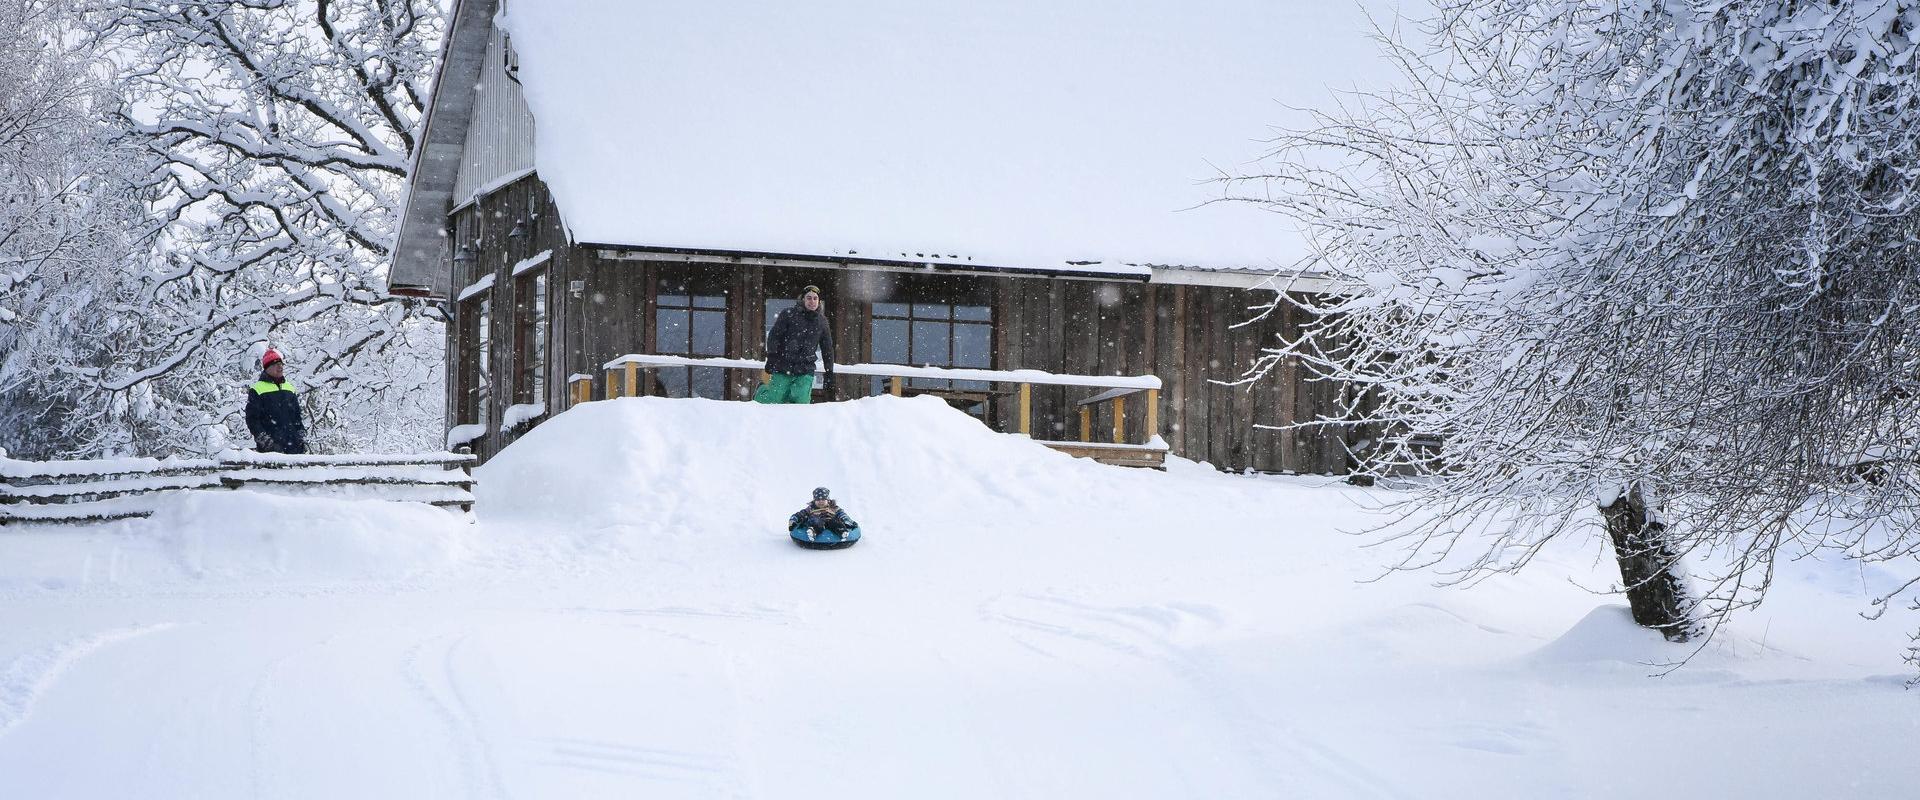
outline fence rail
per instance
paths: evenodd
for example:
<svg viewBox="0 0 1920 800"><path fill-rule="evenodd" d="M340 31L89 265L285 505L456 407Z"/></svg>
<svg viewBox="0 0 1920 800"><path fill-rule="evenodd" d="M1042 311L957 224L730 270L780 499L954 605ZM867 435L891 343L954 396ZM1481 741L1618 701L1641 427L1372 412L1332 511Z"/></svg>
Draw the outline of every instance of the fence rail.
<svg viewBox="0 0 1920 800"><path fill-rule="evenodd" d="M228 452L219 459L174 460L136 459L34 462L0 458L0 525L34 523L91 523L150 516L161 499L180 492L245 489L292 495L321 495L401 502L418 502L470 511L473 502L471 469L476 457L465 453L321 455L292 455Z"/></svg>
<svg viewBox="0 0 1920 800"><path fill-rule="evenodd" d="M1035 440L1069 454L1127 466L1162 467L1167 450L1159 430L1159 397L1163 382L1156 376L1088 375L1050 373L1036 370L998 370L889 364L840 364L835 367L836 374L886 378L886 391L897 396L912 392L979 400L972 391L910 390L907 383L914 379L965 381L1014 386L1006 395L1018 403L1014 416L1018 433L1033 437L1032 387L1037 386L1081 387L1102 390L1076 402L1081 416L1080 442ZM676 367L714 368L763 372L764 362L754 360L660 354L627 354L606 363L601 400L639 394L641 370ZM1127 397L1143 394L1145 442L1125 442ZM1113 407L1112 441L1093 446L1092 413L1102 403ZM571 375L568 396L573 405L595 400L594 378L586 374Z"/></svg>

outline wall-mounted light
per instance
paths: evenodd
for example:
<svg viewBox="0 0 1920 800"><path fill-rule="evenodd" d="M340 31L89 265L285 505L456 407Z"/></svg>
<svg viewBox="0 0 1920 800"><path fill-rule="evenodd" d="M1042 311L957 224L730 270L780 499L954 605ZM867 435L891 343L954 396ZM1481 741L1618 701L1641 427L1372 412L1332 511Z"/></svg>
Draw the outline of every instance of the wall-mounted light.
<svg viewBox="0 0 1920 800"><path fill-rule="evenodd" d="M524 219L517 219L508 234L508 238L517 239L524 238L529 235L529 231Z"/></svg>
<svg viewBox="0 0 1920 800"><path fill-rule="evenodd" d="M473 251L469 246L463 244L458 249L451 259L457 266L466 266L471 264L475 259Z"/></svg>

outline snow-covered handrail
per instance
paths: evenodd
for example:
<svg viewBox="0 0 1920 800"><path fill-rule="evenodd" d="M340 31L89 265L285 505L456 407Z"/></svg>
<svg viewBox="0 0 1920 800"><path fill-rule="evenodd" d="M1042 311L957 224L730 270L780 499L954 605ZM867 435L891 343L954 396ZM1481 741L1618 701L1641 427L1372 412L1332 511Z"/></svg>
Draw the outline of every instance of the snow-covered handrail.
<svg viewBox="0 0 1920 800"><path fill-rule="evenodd" d="M161 459L133 457L113 459L34 461L0 458L0 478L24 479L31 478L102 477L120 475L155 475L188 473L210 470L219 466L218 462L204 459Z"/></svg>
<svg viewBox="0 0 1920 800"><path fill-rule="evenodd" d="M918 366L895 364L840 364L835 367L836 374L887 377L982 381L988 382L1153 390L1162 389L1162 382L1157 376L1087 375L1049 373L1041 370L992 370L969 368ZM610 372L630 363L646 368L683 366L763 370L765 361L714 357L694 357L659 354L628 354L606 363L603 367Z"/></svg>
<svg viewBox="0 0 1920 800"><path fill-rule="evenodd" d="M1036 385L1089 387L1107 390L1080 404L1080 441L1090 442L1093 405L1112 403L1113 443L1122 443L1126 433L1126 396L1145 391L1144 420L1148 442L1159 440L1158 419L1161 381L1157 376L1091 375L1059 374L1036 370L999 370L890 364L836 364L835 374L880 377L971 381L1017 385L1017 421L1019 434L1032 436L1032 387ZM642 369L670 367L697 367L763 371L764 361L716 357L698 357L664 354L627 354L606 362L606 397L631 396L638 392L637 372ZM592 378L576 374L570 380L570 396L575 405L592 400ZM893 380L889 389L894 395L904 394L905 380ZM616 383L616 373L625 371L624 387Z"/></svg>
<svg viewBox="0 0 1920 800"><path fill-rule="evenodd" d="M473 464L478 458L470 454L445 452L436 453L388 454L307 454L295 455L232 450L220 453L221 464L228 467L320 466L357 467L384 466L459 466Z"/></svg>

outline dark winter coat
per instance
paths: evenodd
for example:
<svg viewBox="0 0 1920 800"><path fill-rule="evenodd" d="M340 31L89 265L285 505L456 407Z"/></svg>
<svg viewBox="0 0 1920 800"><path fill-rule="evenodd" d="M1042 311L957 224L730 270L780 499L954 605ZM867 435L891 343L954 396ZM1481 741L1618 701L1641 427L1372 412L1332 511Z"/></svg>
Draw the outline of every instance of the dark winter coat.
<svg viewBox="0 0 1920 800"><path fill-rule="evenodd" d="M285 379L275 382L262 372L260 380L248 387L245 417L249 431L254 436L258 452L300 454L306 452L304 423L297 395L291 383Z"/></svg>
<svg viewBox="0 0 1920 800"><path fill-rule="evenodd" d="M789 517L789 529L804 526L818 530L822 529L842 534L857 526L853 519L833 501L829 500L824 507L810 503Z"/></svg>
<svg viewBox="0 0 1920 800"><path fill-rule="evenodd" d="M797 303L779 312L768 335L766 369L770 373L793 375L812 375L814 368L814 353L819 351L826 372L830 375L834 369L832 336L825 313L818 311L808 311L802 303Z"/></svg>

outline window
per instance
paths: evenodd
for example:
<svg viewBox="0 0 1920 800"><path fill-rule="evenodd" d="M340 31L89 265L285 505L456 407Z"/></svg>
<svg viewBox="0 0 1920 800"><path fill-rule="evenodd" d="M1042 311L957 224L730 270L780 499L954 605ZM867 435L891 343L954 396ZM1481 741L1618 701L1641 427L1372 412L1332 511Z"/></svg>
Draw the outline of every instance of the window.
<svg viewBox="0 0 1920 800"><path fill-rule="evenodd" d="M519 64L517 54L513 47L510 35L503 33L501 38L502 62L503 71L507 78L517 83L521 82L518 76Z"/></svg>
<svg viewBox="0 0 1920 800"><path fill-rule="evenodd" d="M548 277L545 268L521 275L515 282L516 322L516 403L542 403L546 401Z"/></svg>
<svg viewBox="0 0 1920 800"><path fill-rule="evenodd" d="M909 364L919 366L944 366L988 369L992 367L992 330L991 307L983 304L879 302L872 306L871 338L872 358L875 363ZM989 388L987 383L978 381L955 381L915 378L907 384L916 388L977 390ZM875 377L871 391L882 392L881 379Z"/></svg>
<svg viewBox="0 0 1920 800"><path fill-rule="evenodd" d="M724 287L687 276L662 275L659 279L655 321L656 351L663 354L677 354L693 356L727 356L727 291ZM700 397L723 400L726 395L726 376L723 368L664 368L656 370L662 393L670 397Z"/></svg>
<svg viewBox="0 0 1920 800"><path fill-rule="evenodd" d="M461 393L457 400L455 412L457 417L453 424L486 424L491 393L490 354L490 299L485 293L461 303L459 309L460 321L461 358L458 367Z"/></svg>

